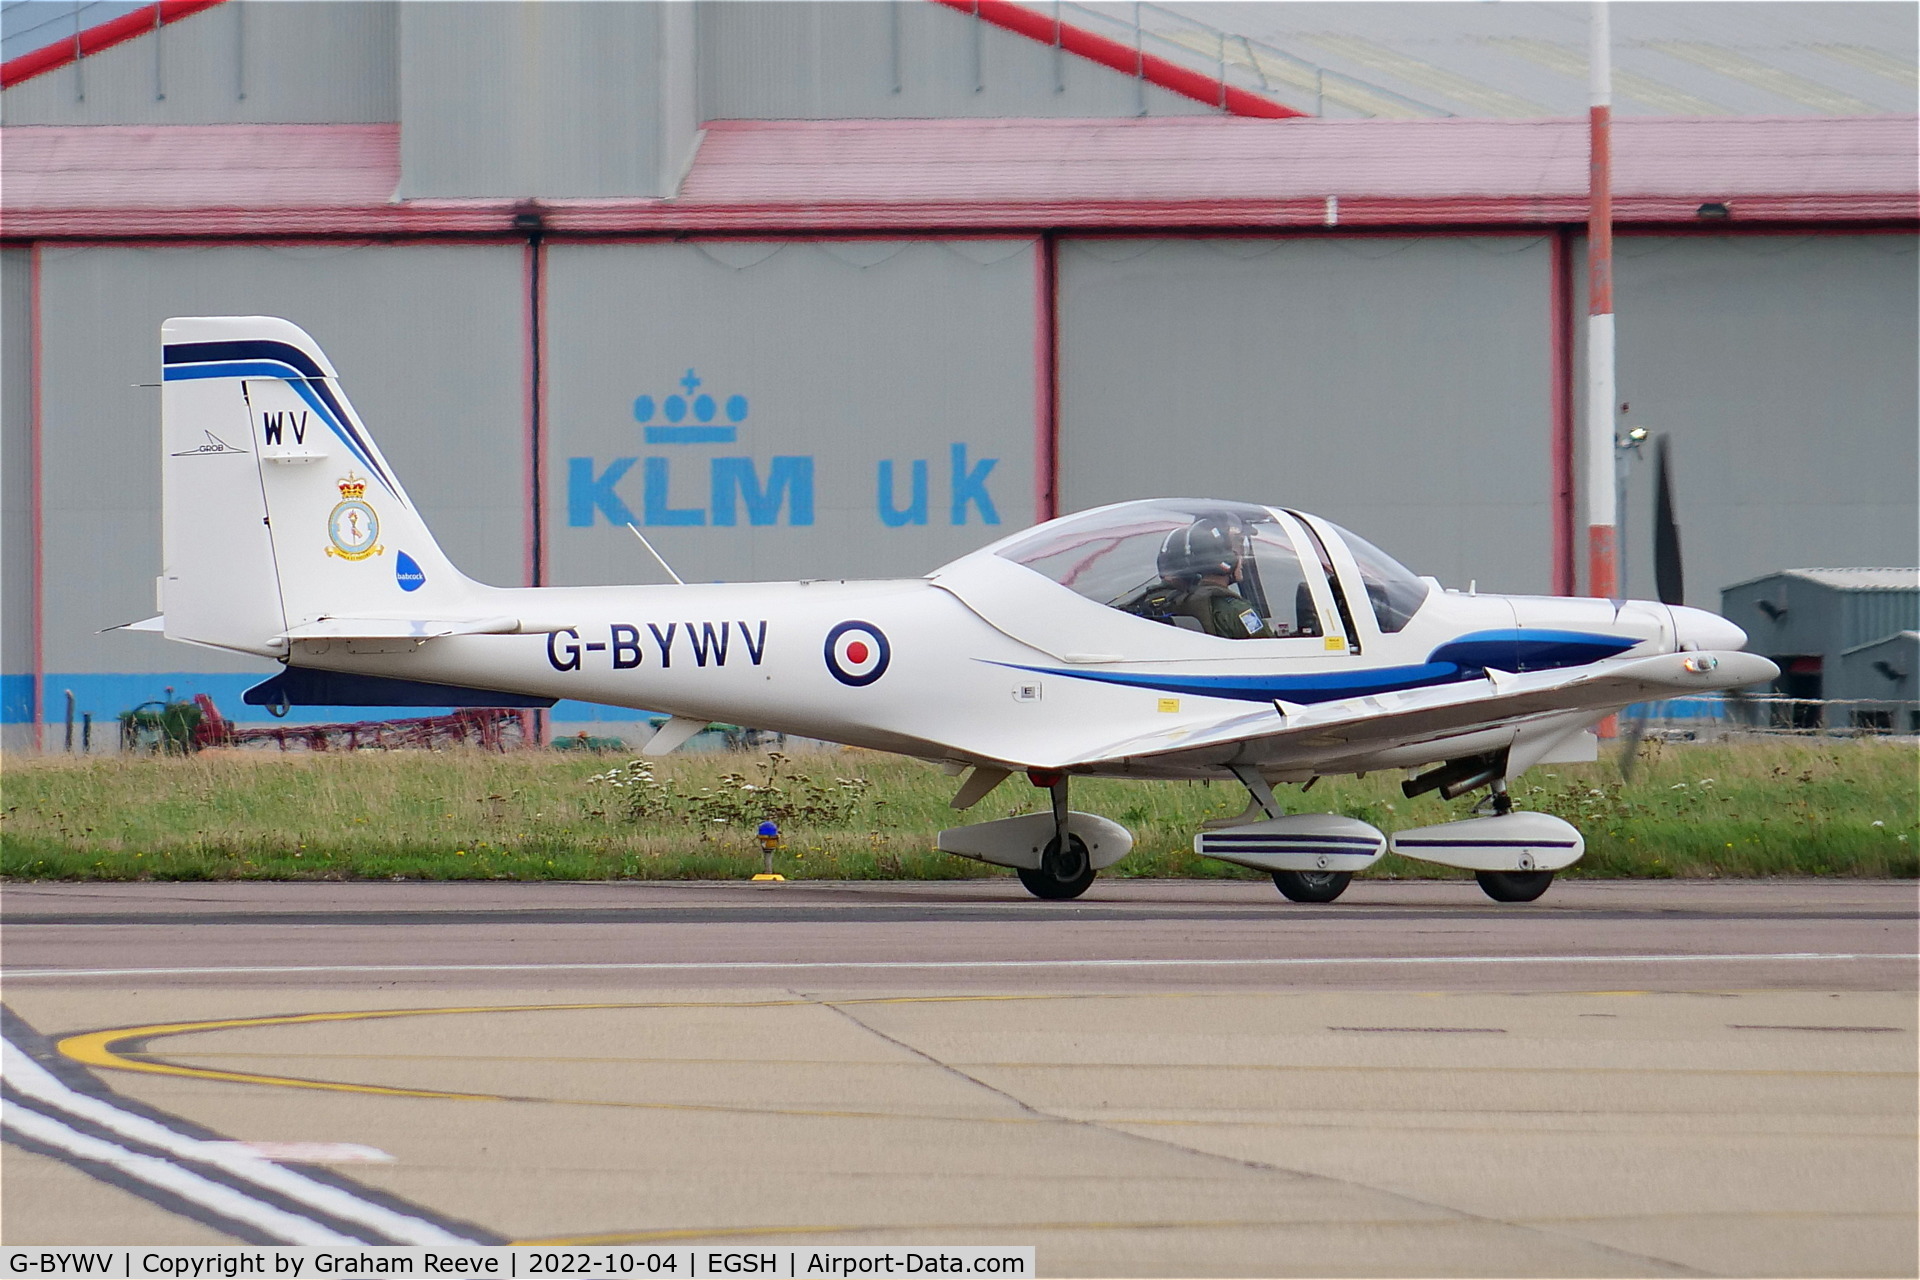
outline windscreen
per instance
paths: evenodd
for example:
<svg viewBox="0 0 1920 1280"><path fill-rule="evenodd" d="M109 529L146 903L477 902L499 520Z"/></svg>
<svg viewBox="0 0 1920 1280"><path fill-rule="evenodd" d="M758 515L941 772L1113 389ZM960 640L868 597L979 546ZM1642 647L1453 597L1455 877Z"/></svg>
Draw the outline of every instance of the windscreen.
<svg viewBox="0 0 1920 1280"><path fill-rule="evenodd" d="M1178 625L1177 619L1159 614L1154 601L1169 586L1164 553L1169 537L1201 521L1228 531L1239 568L1232 590L1252 605L1274 636L1318 636L1323 630L1308 580L1289 532L1267 508L1243 503L1202 500L1157 500L1125 504L1052 523L1000 549L998 554L1035 571L1093 601L1143 617Z"/></svg>
<svg viewBox="0 0 1920 1280"><path fill-rule="evenodd" d="M1368 598L1381 633L1396 633L1403 629L1426 600L1431 586L1393 558L1362 538L1339 526L1332 526L1348 547L1358 565Z"/></svg>

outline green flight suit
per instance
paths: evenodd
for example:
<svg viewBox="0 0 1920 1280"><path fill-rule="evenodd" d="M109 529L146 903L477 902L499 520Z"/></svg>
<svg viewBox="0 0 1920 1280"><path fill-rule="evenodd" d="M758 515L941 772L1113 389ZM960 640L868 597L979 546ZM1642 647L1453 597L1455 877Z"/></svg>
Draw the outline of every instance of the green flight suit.
<svg viewBox="0 0 1920 1280"><path fill-rule="evenodd" d="M1274 638L1274 633L1252 604L1225 585L1202 582L1189 591L1171 611L1197 619L1208 634L1229 639Z"/></svg>

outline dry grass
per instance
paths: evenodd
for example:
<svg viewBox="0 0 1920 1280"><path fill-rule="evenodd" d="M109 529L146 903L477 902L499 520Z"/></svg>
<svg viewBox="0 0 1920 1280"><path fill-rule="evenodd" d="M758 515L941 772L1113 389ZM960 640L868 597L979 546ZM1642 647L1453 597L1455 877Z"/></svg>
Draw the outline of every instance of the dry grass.
<svg viewBox="0 0 1920 1280"><path fill-rule="evenodd" d="M226 751L181 758L8 758L0 833L0 874L18 879L436 878L735 878L758 870L759 856L748 824L703 825L670 816L630 821L616 791L590 779L623 760L552 752L370 752L319 755ZM1612 764L1537 767L1514 788L1522 806L1560 813L1583 828L1590 850L1575 874L1615 876L1774 875L1915 876L1920 820L1914 747L1887 741L1812 742L1764 740L1732 745L1648 744L1634 786L1621 788ZM796 757L790 769L830 786L836 776L868 782L845 819L790 831L779 867L786 875L814 878L951 878L1001 873L932 849L939 828L1034 810L1040 795L1015 778L963 818L945 806L956 782L919 762L849 750ZM1238 786L1091 780L1075 785L1075 806L1110 816L1136 832L1137 850L1109 875L1233 876L1253 874L1190 854L1191 834L1205 818L1238 813L1246 799ZM1462 816L1470 801L1405 800L1396 775L1323 781L1311 793L1281 795L1293 810L1343 812L1392 830ZM659 772L682 796L731 789L727 774L759 776L766 757L704 754L668 757ZM1370 874L1431 875L1431 867L1386 859Z"/></svg>

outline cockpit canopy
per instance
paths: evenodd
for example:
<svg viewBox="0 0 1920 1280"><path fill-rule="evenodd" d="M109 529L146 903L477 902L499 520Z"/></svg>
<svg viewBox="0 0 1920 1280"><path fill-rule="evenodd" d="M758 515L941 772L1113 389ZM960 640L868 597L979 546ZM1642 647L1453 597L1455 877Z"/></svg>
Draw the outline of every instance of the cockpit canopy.
<svg viewBox="0 0 1920 1280"><path fill-rule="evenodd" d="M1174 574L1196 575L1206 566L1178 553L1188 539L1169 537L1199 526L1210 550L1214 530L1224 534L1239 569L1232 588L1251 605L1275 638L1314 637L1330 633L1351 634L1351 618L1329 626L1327 608L1344 614L1349 607L1326 538L1341 539L1353 557L1380 632L1400 632L1427 597L1430 585L1365 540L1325 521L1308 521L1293 511L1219 500L1160 499L1117 504L1045 524L998 546L997 554L1047 577L1091 601L1169 625L1188 626L1190 621L1168 613L1161 604Z"/></svg>

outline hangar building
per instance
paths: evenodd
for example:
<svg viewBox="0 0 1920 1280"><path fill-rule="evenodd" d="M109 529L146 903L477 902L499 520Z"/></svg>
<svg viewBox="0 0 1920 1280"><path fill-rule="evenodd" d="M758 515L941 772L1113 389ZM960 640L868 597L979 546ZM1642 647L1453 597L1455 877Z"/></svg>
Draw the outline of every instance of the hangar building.
<svg viewBox="0 0 1920 1280"><path fill-rule="evenodd" d="M209 691L229 714L270 667L103 628L152 614L158 535L157 328L168 315L277 313L311 331L455 562L497 584L658 581L628 519L689 579L912 575L1052 514L1149 494L1213 494L1325 513L1452 587L1575 592L1587 200L1584 5L1084 5L974 1L425 4L168 0L152 5L10 4L0 112L4 544L0 615L6 743L34 744L70 689L99 720L151 697ZM1916 533L1917 174L1912 5L1618 5L1616 171L1620 424L1672 433L1692 604L1783 565L1913 563ZM1628 475L1627 588L1650 595L1647 475ZM558 733L632 714L562 703Z"/></svg>

